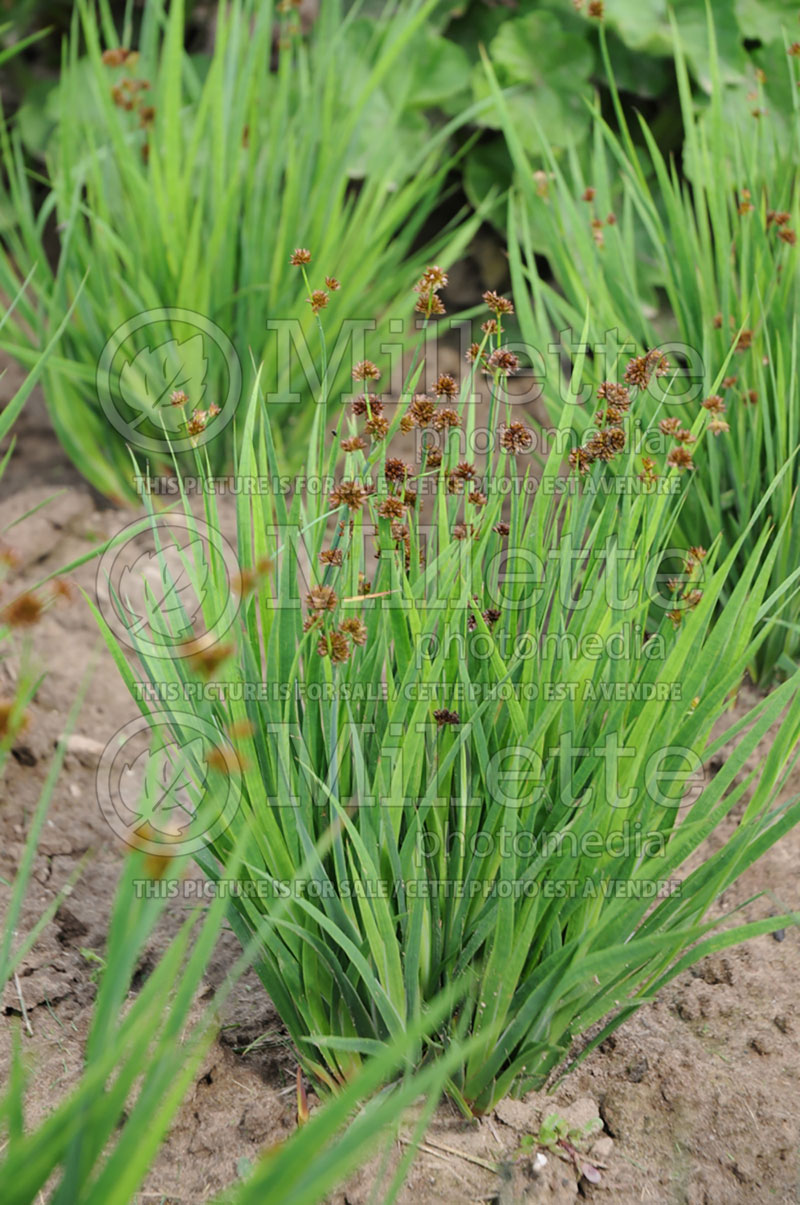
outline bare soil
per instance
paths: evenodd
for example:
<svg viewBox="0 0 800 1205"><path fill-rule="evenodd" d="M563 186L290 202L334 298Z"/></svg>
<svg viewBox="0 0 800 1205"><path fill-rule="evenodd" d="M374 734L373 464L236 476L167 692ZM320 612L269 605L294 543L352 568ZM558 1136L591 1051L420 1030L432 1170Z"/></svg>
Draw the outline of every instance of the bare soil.
<svg viewBox="0 0 800 1205"><path fill-rule="evenodd" d="M588 1059L552 1094L505 1102L480 1122L467 1123L447 1104L440 1107L400 1198L401 1202L571 1202L575 1200L733 1205L798 1202L800 1130L800 1022L796 1009L800 979L800 930L792 928L779 940L765 936L686 972ZM102 955L122 849L99 813L91 753L67 757L39 848L22 927L30 926L83 859L89 866L25 963L19 982L33 1036L22 1035L32 1074L27 1124L38 1123L78 1079L94 990L92 952ZM223 1015L222 1027L137 1200L202 1203L235 1180L242 1164L293 1131L295 1062L277 1017L255 976L241 980ZM19 740L0 787L0 907L4 907L57 739L90 662L97 660L76 732L104 745L137 712L99 640L94 620L78 590L49 610L32 634L33 655L47 674L32 706L30 727ZM7 536L19 559L12 588L25 588L114 532L134 517L106 507L79 478L54 441L39 397L34 397L17 428L19 447L3 486L2 527L60 489L66 491ZM800 829L789 835L728 893L719 911L762 891L769 893L746 909L747 918L800 909ZM518 1156L520 1142L553 1109L582 1122L599 1115L604 1128L588 1156L602 1172L599 1185L580 1179L572 1164L548 1152L539 1168L532 1156ZM340 1205L365 1205L373 1193L378 1157L331 1198ZM7 1074L10 1021L22 1012L14 984L3 996L0 1020L0 1083ZM238 949L226 935L207 974L209 991L218 984ZM142 979L183 915L168 915L139 971ZM20 646L0 666L0 696L14 689ZM89 563L70 575L74 585L93 594L95 567ZM400 1140L391 1145L390 1166L405 1150ZM723 724L747 706L747 689ZM7 397L14 379L0 383Z"/></svg>

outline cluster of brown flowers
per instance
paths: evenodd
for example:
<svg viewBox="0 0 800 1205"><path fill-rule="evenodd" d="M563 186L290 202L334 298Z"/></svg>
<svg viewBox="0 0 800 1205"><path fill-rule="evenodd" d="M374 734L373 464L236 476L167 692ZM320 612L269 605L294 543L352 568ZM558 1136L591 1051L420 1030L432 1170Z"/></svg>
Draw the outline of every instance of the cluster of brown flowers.
<svg viewBox="0 0 800 1205"><path fill-rule="evenodd" d="M656 348L649 351L643 356L632 358L627 364L624 376L624 380L627 385L641 389L647 389L653 376L660 377L666 376L670 368L668 361L661 351Z"/></svg>
<svg viewBox="0 0 800 1205"><path fill-rule="evenodd" d="M426 268L420 279L414 287L414 291L419 295L415 305L415 312L423 313L427 316L441 316L447 312L439 296L439 291L447 286L448 277L445 271L437 265L431 265Z"/></svg>
<svg viewBox="0 0 800 1205"><path fill-rule="evenodd" d="M608 462L625 449L626 435L621 424L631 405L631 396L629 387L615 382L605 381L598 387L597 397L606 404L595 414L595 423L599 429L591 434L584 445L572 450L569 455L569 464L581 475L585 475L593 463L597 461Z"/></svg>
<svg viewBox="0 0 800 1205"><path fill-rule="evenodd" d="M721 434L730 430L729 424L720 416L726 412L726 405L723 398L720 395L712 394L703 401L702 406L709 412L710 418L708 425L708 429L716 438ZM731 379L726 377L726 381Z"/></svg>
<svg viewBox="0 0 800 1205"><path fill-rule="evenodd" d="M186 429L189 436L195 438L202 434L208 425L208 421L220 413L220 408L213 402L206 411L195 409L192 413L191 417L186 421Z"/></svg>
<svg viewBox="0 0 800 1205"><path fill-rule="evenodd" d="M598 248L604 247L604 226L611 226L616 224L616 217L612 212L604 219L595 217L591 219L590 224L593 239Z"/></svg>
<svg viewBox="0 0 800 1205"><path fill-rule="evenodd" d="M331 293L339 290L341 285L337 278L330 276L325 277L326 288L310 289L305 271L305 267L311 262L311 252L305 248L296 248L291 255L289 261L291 266L300 267L303 271L304 278L311 294L306 298L306 302L311 305L312 310L316 315L323 309L327 307Z"/></svg>
<svg viewBox="0 0 800 1205"><path fill-rule="evenodd" d="M111 88L112 98L116 106L127 111L138 110L142 126L151 125L156 110L141 99L139 93L150 90L150 82L144 79L125 77Z"/></svg>
<svg viewBox="0 0 800 1205"><path fill-rule="evenodd" d="M604 243L603 229L605 225L612 226L616 224L616 215L610 212L605 219L594 217L591 219L590 224L594 240L598 247L602 247ZM581 200L587 203L592 203L596 195L596 191L594 187L588 186L581 196Z"/></svg>
<svg viewBox="0 0 800 1205"><path fill-rule="evenodd" d="M690 582L686 584L682 579L670 579L667 584L669 590L675 597L675 607L666 613L676 629L680 624L686 611L695 609L703 597L703 592ZM684 574L691 578L695 571L701 566L707 555L707 551L699 546L692 546L689 550L684 566Z"/></svg>
<svg viewBox="0 0 800 1205"><path fill-rule="evenodd" d="M18 595L0 609L0 624L12 628L27 628L35 626L40 620L44 612L49 606L62 600L70 600L74 592L68 581L56 578L49 583L49 595L44 597L28 590ZM7 564L12 562L13 554L9 551L2 554L2 558Z"/></svg>
<svg viewBox="0 0 800 1205"><path fill-rule="evenodd" d="M515 455L529 451L533 444L533 434L522 422L515 421L502 429L500 442L503 449Z"/></svg>
<svg viewBox="0 0 800 1205"><path fill-rule="evenodd" d="M487 307L494 316L483 322L481 328L485 337L482 343L472 342L466 354L467 361L471 363L479 362L484 373L498 377L507 377L516 373L519 368L519 359L513 352L499 344L499 337L503 332L502 319L504 315L514 314L513 302L492 290L483 293L482 298ZM497 336L498 344L488 354L485 348L486 339Z"/></svg>
<svg viewBox="0 0 800 1205"><path fill-rule="evenodd" d="M519 360L516 355L505 348L500 347L493 350L486 361L484 372L493 373L499 376L507 377L517 372L519 367Z"/></svg>
<svg viewBox="0 0 800 1205"><path fill-rule="evenodd" d="M102 57L102 61L106 66L115 68L124 65L131 67L135 67L139 57L138 53L127 48L119 47L110 48L103 52Z"/></svg>
<svg viewBox="0 0 800 1205"><path fill-rule="evenodd" d="M331 490L330 497L333 506L338 507L345 506L352 511L360 511L367 499L374 491L374 486L370 483L362 483L352 480L344 479Z"/></svg>
<svg viewBox="0 0 800 1205"><path fill-rule="evenodd" d="M149 90L151 86L149 80L126 76L111 87L111 97L116 106L128 112L136 112L139 119L139 127L146 131L153 126L156 114L156 108L145 101L141 94ZM117 47L103 51L102 60L108 68L118 68L122 66L135 70L140 54L127 48ZM141 147L142 158L146 164L149 158L149 143L145 140Z"/></svg>
<svg viewBox="0 0 800 1205"><path fill-rule="evenodd" d="M130 112L134 111L138 112L141 128L150 128L155 117L155 108L144 101L140 94L150 90L151 84L147 79L125 76L111 88L111 96L116 106ZM131 69L135 69L139 58L138 52L122 48L113 48L104 52L102 56L103 63L110 68L117 68L124 65Z"/></svg>
<svg viewBox="0 0 800 1205"><path fill-rule="evenodd" d="M25 592L14 599L0 611L0 623L13 628L34 627L39 621L44 610L44 605L40 597L31 592Z"/></svg>
<svg viewBox="0 0 800 1205"><path fill-rule="evenodd" d="M480 535L480 514L488 504L474 463L463 460L454 465L445 459L444 451L424 440L420 465L409 464L398 456L385 453L378 474L378 487L358 477L356 470L333 486L329 495L332 507L346 507L351 513L369 509L376 524L374 534L394 543L394 552L403 554L408 572L412 548L409 513L417 505L416 475L448 465L441 477L441 487L452 495L462 495L468 508L466 516L452 526L451 538L464 541ZM347 558L346 550L336 547L320 552L320 560L326 571L325 585L314 588L307 596L309 611L304 630L319 629L318 653L338 663L351 657L351 645L360 642L361 627L334 621L339 601L327 571L340 567ZM442 371L424 392L416 392L396 425L406 434L415 428L447 432L462 425L462 418L455 406L461 388L454 374ZM352 379L364 385L365 392L353 398L350 408L352 416L363 421L362 433L348 434L340 443L344 453L367 453L371 442L387 437L390 429L381 398L368 391L382 374L371 360L361 360L352 370ZM512 301L492 290L482 296L491 316L483 325L484 343L493 335L498 345L483 354L482 345L476 345L485 370L506 377L518 369L517 356L499 345L503 316L515 313ZM415 287L420 299L417 308L427 313L437 312L432 300L447 283L447 275L436 265L427 268ZM511 422L499 431L502 448L516 455L533 447L533 434L522 422ZM499 620L499 612L489 608L480 613L490 627ZM509 525L500 521L493 528L501 537L509 535ZM297 250L298 266L309 262L308 252ZM390 551L379 544L376 550L378 558ZM340 521L340 533L344 533L348 524Z"/></svg>
<svg viewBox="0 0 800 1205"><path fill-rule="evenodd" d="M324 585L312 587L306 597L306 603L310 612L304 623L304 631L322 627L317 644L317 651L320 656L329 657L333 663L344 663L351 657L352 646L364 646L367 638L367 627L359 617L344 618L338 624L326 629L324 619L326 615L335 611L340 600L332 586Z"/></svg>
<svg viewBox="0 0 800 1205"><path fill-rule="evenodd" d="M444 708L434 710L433 716L438 728L449 726L457 726L460 722L460 716L457 711Z"/></svg>
<svg viewBox="0 0 800 1205"><path fill-rule="evenodd" d="M242 597L253 593L259 586L265 577L272 571L274 564L269 557L258 558L253 568L241 568L233 584L235 590Z"/></svg>
<svg viewBox="0 0 800 1205"><path fill-rule="evenodd" d="M220 412L220 408L215 403L211 403L207 410L194 409L189 417L185 419L185 425L188 437L196 438L204 432L210 420L217 416ZM185 390L179 389L173 391L170 396L170 404L177 407L184 407L190 402Z"/></svg>
<svg viewBox="0 0 800 1205"><path fill-rule="evenodd" d="M785 211L776 211L769 209L766 215L766 225L769 230L773 225L777 232L778 238L789 245L795 245L797 241L797 234L788 224L791 219L791 214Z"/></svg>
<svg viewBox="0 0 800 1205"><path fill-rule="evenodd" d="M491 628L499 621L502 616L502 612L500 609L491 607L481 611L481 616L487 627ZM477 620L474 614L471 613L467 620L467 627L469 631L474 631L477 627ZM481 600L477 595L473 595L473 599L479 606Z"/></svg>
<svg viewBox="0 0 800 1205"><path fill-rule="evenodd" d="M666 462L668 466L676 468L680 471L687 469L694 469L695 466L688 445L696 442L696 438L689 429L684 429L678 417L669 417L660 421L659 429L662 434L675 440L677 445L668 452Z"/></svg>
<svg viewBox="0 0 800 1205"><path fill-rule="evenodd" d="M595 413L595 424L598 429L592 433L583 445L572 450L569 455L569 464L581 475L586 475L594 462L610 462L625 449L627 440L623 424L632 402L631 389L647 389L653 377L665 376L671 368L661 349L655 348L642 355L631 358L625 368L624 383L603 381L597 391L598 399L606 404ZM662 434L673 436L679 446L668 454L667 464L681 469L694 467L686 445L695 441L692 433L682 427L678 418L663 419L659 425ZM656 480L655 461L644 456L639 479L651 485Z"/></svg>

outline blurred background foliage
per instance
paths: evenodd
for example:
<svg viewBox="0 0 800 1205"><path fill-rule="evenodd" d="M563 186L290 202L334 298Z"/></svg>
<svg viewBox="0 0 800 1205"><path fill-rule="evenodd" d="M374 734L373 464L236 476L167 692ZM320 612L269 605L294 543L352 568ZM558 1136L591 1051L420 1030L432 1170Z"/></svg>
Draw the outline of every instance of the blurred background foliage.
<svg viewBox="0 0 800 1205"><path fill-rule="evenodd" d="M379 136L387 109L402 109L409 155L419 150L432 129L483 100L487 104L476 112L470 127L478 140L462 161L463 188L472 204L478 206L492 189L500 193L510 182L510 166L495 112L488 103L488 83L481 59L482 46L491 58L501 84L511 90L509 104L530 155L540 154L542 131L556 151L587 150L591 122L590 103L596 93L605 112L611 105L601 43L601 28L624 106L643 112L664 150L680 150L682 130L673 63L671 17L675 21L682 50L691 71L698 107L706 106L710 89L706 0L604 0L602 19L592 15L591 0L441 0L419 37L406 70L394 72L364 126L360 151L351 169L356 176ZM795 0L713 0L712 7L725 92L724 107L729 121L745 124L766 111L781 125L791 112L793 101L783 64L787 46L800 37L800 7ZM0 0L4 45L46 29L46 35L9 63L3 89L4 105L20 106L20 124L28 151L40 159L53 123L62 37L69 29L75 6L68 0ZM392 21L395 5L384 0L357 0L349 6L354 78L366 68L376 24ZM187 2L189 48L201 59L213 38L214 3ZM298 6L287 2L287 22L307 31L320 0L303 0ZM127 17L135 31L140 3L129 0L111 5L121 21Z"/></svg>
<svg viewBox="0 0 800 1205"><path fill-rule="evenodd" d="M450 187L442 196L434 225L445 221L468 203L489 219L474 242L464 271L454 275L452 301L470 305L478 299L468 282L476 275L493 288L508 284L504 234L507 196L514 174L496 108L492 105L482 53L486 53L507 96L509 109L545 195L549 186L541 140L544 136L555 155L590 173L593 109L615 124L609 69L635 140L639 144L637 113L645 118L664 155L672 157L680 174L691 179L691 165L683 159L684 135L673 56L673 27L690 72L699 119L711 103L707 0L605 0L600 18L591 0L439 0L401 70L390 73L365 114L346 170L358 183L390 125L408 160L419 154L433 134L449 122L460 123L451 140L453 151L462 150ZM791 113L798 100L786 64L787 49L800 40L800 4L795 0L708 0L714 23L726 120L741 130L764 118L772 149L779 154L789 148ZM33 170L41 173L61 106L58 81L63 42L76 13L70 0L0 0L0 51L24 39L40 35L4 65L0 93L6 117L12 113ZM352 0L346 4L352 68L341 82L341 104L346 110L354 79L367 78L376 36L398 13L397 0ZM216 0L186 0L187 46L201 78L214 41ZM323 0L284 0L274 39L308 36ZM120 26L128 25L134 46L143 0L113 0L111 7ZM537 253L547 256L546 229L534 223L530 234ZM652 165L642 146L642 168L648 174ZM0 211L0 227L10 218Z"/></svg>

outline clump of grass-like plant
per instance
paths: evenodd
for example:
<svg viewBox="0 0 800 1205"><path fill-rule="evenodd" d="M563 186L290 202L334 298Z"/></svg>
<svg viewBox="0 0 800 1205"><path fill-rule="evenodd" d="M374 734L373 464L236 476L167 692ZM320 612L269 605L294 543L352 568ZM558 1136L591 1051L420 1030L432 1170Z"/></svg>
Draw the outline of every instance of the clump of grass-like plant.
<svg viewBox="0 0 800 1205"><path fill-rule="evenodd" d="M34 189L20 131L13 123L2 130L3 196L15 216L1 237L0 288L13 294L18 276L36 267L33 288L3 337L3 347L25 364L33 361L88 271L86 286L43 383L50 415L64 448L95 487L116 499L134 496L127 440L156 467L170 460L164 441L195 437L211 420L219 431L208 450L218 468L230 467L240 366L254 356L264 364L264 387L271 395L288 461L307 431L311 413L302 350L286 355L286 339L301 347L315 325L302 280L288 265L295 242L314 246L331 274L349 283L328 311L339 334L330 347L332 380L350 342L373 316L383 322L412 265L422 266L423 225L440 199L450 163L446 127L420 151L409 154L401 132L403 106L387 112L381 139L362 145L365 116L391 72L398 75L435 0L416 0L398 7L392 21L375 28L366 68L354 74L349 29L357 14L335 0L324 4L308 33L288 6L253 0L218 4L210 57L184 51L184 4L147 0L136 26L116 27L108 1L79 0L53 108L54 126L45 146L46 194L40 202L41 171ZM472 227L456 219L434 238L433 248L464 248ZM49 258L45 235L53 223L59 239L55 263ZM284 314L294 315L290 331L269 326ZM109 388L101 383L104 348L109 356Z"/></svg>
<svg viewBox="0 0 800 1205"><path fill-rule="evenodd" d="M744 924L708 915L717 897L800 817L800 802L779 797L800 733L795 675L725 735L739 741L713 779L702 770L720 746L711 731L769 633L771 582L782 534L768 524L769 490L730 550L677 540L694 477L685 459L649 450L645 389L656 377L669 388L670 366L658 347L638 356L638 387L624 385L625 365L607 383L594 436L581 440L568 406L537 463L537 439L508 386L519 365L502 329L512 302L488 292L486 322L469 352L462 383L417 362L399 399L380 396L381 365L367 359L353 365L354 397L347 417L320 400L302 489L246 489L244 483L280 481L269 411L255 379L237 460L238 619L219 641L186 637L188 605L172 645L155 657L132 624L126 642L141 655L140 681L99 615L121 671L145 714L188 741L192 715L228 734L238 754L226 767L242 796L231 825L196 856L210 877L227 883L229 851L246 835L248 844L229 916L242 941L261 935L256 968L308 1071L321 1085L342 1086L364 1058L417 1022L444 984L462 984L465 998L415 1056L423 1062L469 1032L474 1045L453 1072L447 1088L467 1112L485 1112L504 1094L542 1085L598 1021L608 1033L680 970L715 949L788 923L770 916ZM217 555L197 552L183 558L208 618L232 589ZM202 760L195 757L193 799L201 831L215 809ZM422 306L432 312L446 274L434 266L416 286ZM758 771L738 776L762 736L777 723L769 755ZM219 524L213 484L198 457L206 524ZM709 454L704 411L693 421L691 462ZM481 372L492 386L488 407L476 405L473 379ZM703 841L724 822L726 833L712 852ZM148 618L164 624L157 599L150 597ZM575 385L586 370L580 354L572 365ZM110 593L110 601L124 618L125 598ZM752 553L734 573L746 540ZM469 448L489 448L477 464Z"/></svg>
<svg viewBox="0 0 800 1205"><path fill-rule="evenodd" d="M724 119L724 90L709 22L711 92L706 110L695 110L685 65L676 41L676 66L685 139L682 164L665 161L653 132L642 118L632 131L618 102L616 129L596 114L592 152L586 163L573 154L565 164L551 156L536 180L502 93L494 86L516 172L516 189L509 208L509 250L522 336L529 347L545 350L557 330L578 337L588 312L588 341L596 352L587 362L586 381L598 385L603 379L610 336L623 331L637 346L661 343L674 348L679 377L671 397L642 399L645 416L689 429L700 414L713 438L698 466L680 521L680 531L707 546L720 534L723 550L738 546L737 572L742 571L754 554L760 527L749 522L775 479L788 464L769 507L780 533L770 586L776 590L800 561L800 512L795 503L800 474L800 383L797 360L800 296L797 248L800 129L794 47L786 55L786 84L792 100L787 121L766 109L754 92L747 126ZM751 675L765 686L779 674L792 674L800 649L800 593L794 591L753 657ZM564 405L553 373L544 383L544 397L554 417ZM592 409L573 405L576 426L592 424ZM545 255L554 279L545 279L536 257ZM614 95L613 71L605 56Z"/></svg>

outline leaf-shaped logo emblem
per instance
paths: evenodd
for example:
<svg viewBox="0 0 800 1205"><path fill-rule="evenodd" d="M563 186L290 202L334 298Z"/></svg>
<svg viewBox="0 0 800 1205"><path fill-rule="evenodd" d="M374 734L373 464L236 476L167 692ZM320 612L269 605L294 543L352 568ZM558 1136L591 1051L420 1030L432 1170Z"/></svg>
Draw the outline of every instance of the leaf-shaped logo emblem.
<svg viewBox="0 0 800 1205"><path fill-rule="evenodd" d="M120 575L118 591L121 604L136 621L131 630L138 635L147 626L152 634L173 639L180 638L192 629L194 618L201 609L205 596L209 569L202 540L193 540L180 549L170 548L142 553L131 565L125 567Z"/></svg>
<svg viewBox="0 0 800 1205"><path fill-rule="evenodd" d="M127 794L124 788L127 783L136 801L131 811L149 824L158 833L173 836L187 833L196 814L196 805L191 802L194 778L188 768L188 762L192 757L200 768L205 766L206 753L205 742L199 736L183 749L173 746L164 750L143 752L132 762L123 767L120 783L121 793Z"/></svg>
<svg viewBox="0 0 800 1205"><path fill-rule="evenodd" d="M137 427L149 416L157 425L175 433L183 428L185 418L182 408L171 406L171 394L177 390L185 391L191 407L198 408L204 396L208 362L204 354L204 337L199 333L182 341L176 339L168 340L154 348L143 348L132 361L125 362L120 374L119 387L123 399L139 416L131 425Z"/></svg>

